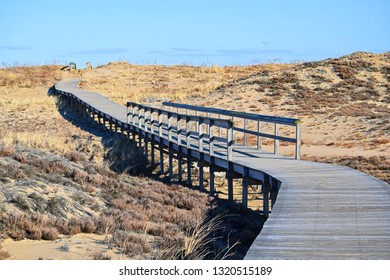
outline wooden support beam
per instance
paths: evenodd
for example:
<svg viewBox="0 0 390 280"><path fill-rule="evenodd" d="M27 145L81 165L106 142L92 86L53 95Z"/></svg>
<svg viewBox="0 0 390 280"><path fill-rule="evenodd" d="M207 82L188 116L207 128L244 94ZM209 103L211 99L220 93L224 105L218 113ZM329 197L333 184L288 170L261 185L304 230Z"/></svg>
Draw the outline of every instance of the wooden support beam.
<svg viewBox="0 0 390 280"><path fill-rule="evenodd" d="M269 215L269 199L270 181L270 177L268 174L264 174L264 183L262 184L263 202L263 214L265 219L268 219Z"/></svg>
<svg viewBox="0 0 390 280"><path fill-rule="evenodd" d="M173 143L169 142L168 151L169 170L169 180L172 181L173 179L174 174L173 173L173 153L172 144Z"/></svg>
<svg viewBox="0 0 390 280"><path fill-rule="evenodd" d="M210 166L209 173L210 179L209 177L210 183L210 194L213 195L215 194L215 170L214 157L210 157Z"/></svg>
<svg viewBox="0 0 390 280"><path fill-rule="evenodd" d="M276 201L277 197L281 184L277 179L273 178L272 179L272 183L270 192L271 208L272 209Z"/></svg>
<svg viewBox="0 0 390 280"><path fill-rule="evenodd" d="M155 143L153 135L152 134L151 147L151 164L154 168L155 162Z"/></svg>
<svg viewBox="0 0 390 280"><path fill-rule="evenodd" d="M227 179L228 183L228 200L229 202L233 202L234 198L233 193L233 163L231 162L229 162L229 166L227 171L226 174Z"/></svg>
<svg viewBox="0 0 390 280"><path fill-rule="evenodd" d="M204 168L202 164L201 163L204 155L205 154L201 153L200 158L201 158L198 163L199 173L199 189L202 191L204 191Z"/></svg>
<svg viewBox="0 0 390 280"><path fill-rule="evenodd" d="M248 206L248 185L249 173L249 169L245 167L244 169L244 173L242 183L242 203L245 208L249 207Z"/></svg>
<svg viewBox="0 0 390 280"><path fill-rule="evenodd" d="M148 142L149 142L147 138L145 136L144 141L144 153L146 161L147 164L149 161L149 155Z"/></svg>
<svg viewBox="0 0 390 280"><path fill-rule="evenodd" d="M190 188L192 186L192 182L191 167L192 162L191 159L191 152L193 152L189 149L187 149L187 184Z"/></svg>
<svg viewBox="0 0 390 280"><path fill-rule="evenodd" d="M182 183L182 171L183 173L182 168L182 155L179 150L177 157L178 159L178 179L179 183Z"/></svg>

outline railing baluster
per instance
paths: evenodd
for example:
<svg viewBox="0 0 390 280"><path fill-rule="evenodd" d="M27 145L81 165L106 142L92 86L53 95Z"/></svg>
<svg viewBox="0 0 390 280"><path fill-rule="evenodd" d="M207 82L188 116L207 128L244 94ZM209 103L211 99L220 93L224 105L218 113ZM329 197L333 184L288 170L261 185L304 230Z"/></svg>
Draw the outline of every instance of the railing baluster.
<svg viewBox="0 0 390 280"><path fill-rule="evenodd" d="M168 141L170 141L171 143L172 139L172 113L170 112L168 112Z"/></svg>
<svg viewBox="0 0 390 280"><path fill-rule="evenodd" d="M244 145L246 146L248 144L247 141L247 134L246 129L247 131L247 124L248 126L247 121L248 120L244 118L243 121L244 119L243 123L244 121Z"/></svg>
<svg viewBox="0 0 390 280"><path fill-rule="evenodd" d="M190 144L191 128L190 117L188 116L186 116L186 146L188 150L190 148Z"/></svg>
<svg viewBox="0 0 390 280"><path fill-rule="evenodd" d="M199 152L202 153L203 151L203 142L204 134L202 126L203 122L203 118L199 116L198 118L198 122L197 123L199 128L198 131L199 134L198 141Z"/></svg>
<svg viewBox="0 0 390 280"><path fill-rule="evenodd" d="M162 116L162 112L159 108L158 111L158 128L159 132L158 133L160 138L164 137L163 136L163 130L162 125L163 127ZM161 140L160 141L161 143Z"/></svg>
<svg viewBox="0 0 390 280"><path fill-rule="evenodd" d="M200 133L199 132L199 122L196 122L196 132ZM199 111L195 111L196 116L199 116Z"/></svg>
<svg viewBox="0 0 390 280"><path fill-rule="evenodd" d="M295 159L300 159L300 150L301 142L300 133L301 135L300 127L300 123L299 119L296 123L296 135L295 152Z"/></svg>
<svg viewBox="0 0 390 280"><path fill-rule="evenodd" d="M144 127L145 133L148 133L149 131L149 123L150 125L149 121L148 114L147 114L149 109L147 108L149 107L144 107Z"/></svg>
<svg viewBox="0 0 390 280"><path fill-rule="evenodd" d="M221 130L222 132L222 127L218 127L218 137L222 138L221 137L222 135ZM218 114L218 118L221 119L221 114Z"/></svg>
<svg viewBox="0 0 390 280"><path fill-rule="evenodd" d="M228 122L227 135L227 159L228 161L232 161L232 148L234 140L233 126L233 122L231 121Z"/></svg>
<svg viewBox="0 0 390 280"><path fill-rule="evenodd" d="M132 110L132 119L133 129L135 129L136 123L136 122L135 107L133 103Z"/></svg>
<svg viewBox="0 0 390 280"><path fill-rule="evenodd" d="M179 147L181 144L181 134L182 132L180 123L181 119L181 115L178 115L177 118L177 143Z"/></svg>
<svg viewBox="0 0 390 280"><path fill-rule="evenodd" d="M152 107L150 110L150 116L151 126L150 124L151 130L151 131L152 136L155 132L155 127L154 114L154 110Z"/></svg>
<svg viewBox="0 0 390 280"><path fill-rule="evenodd" d="M258 150L262 149L262 137L259 135L262 131L262 125L261 121L258 121L257 130L258 135L257 138L257 149L260 149Z"/></svg>
<svg viewBox="0 0 390 280"><path fill-rule="evenodd" d="M279 140L275 139L274 140L274 154L278 154L279 152ZM275 136L279 136L279 124L277 123L275 123L274 130L274 134Z"/></svg>
<svg viewBox="0 0 390 280"><path fill-rule="evenodd" d="M137 110L138 110L137 114L138 120L138 128L141 129L141 114L140 116L141 109L140 105L138 105Z"/></svg>
<svg viewBox="0 0 390 280"><path fill-rule="evenodd" d="M214 138L215 140L214 133L214 120L212 119L210 119L209 130L209 151L210 157L214 156Z"/></svg>
<svg viewBox="0 0 390 280"><path fill-rule="evenodd" d="M186 138L187 156L187 182L188 186L192 186L191 167L191 145L190 141L191 137L191 121L189 116L187 114L185 119L186 121Z"/></svg>

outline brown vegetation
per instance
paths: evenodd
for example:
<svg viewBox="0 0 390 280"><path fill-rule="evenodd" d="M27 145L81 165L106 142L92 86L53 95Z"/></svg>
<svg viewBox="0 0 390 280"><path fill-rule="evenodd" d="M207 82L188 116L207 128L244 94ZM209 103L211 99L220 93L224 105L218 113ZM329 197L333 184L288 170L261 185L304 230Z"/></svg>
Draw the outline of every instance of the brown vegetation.
<svg viewBox="0 0 390 280"><path fill-rule="evenodd" d="M302 158L346 165L389 182L390 118L390 98L390 53L380 54L356 53L342 58L313 62L285 65L274 64L239 67L211 67L136 65L124 63L113 63L90 70L69 73L61 72L58 66L0 68L0 107L2 114L0 118L0 238L53 240L65 235L83 233L105 235L108 248L118 248L129 258L172 258L187 259L242 258L244 251L257 235L263 221L257 214L237 205L228 207L218 200L212 202L205 194L175 185L168 186L150 179L130 176L123 173L141 174L142 170L128 170L127 166L134 166L134 154L126 159L115 151L126 149L130 151L126 144L110 140L111 136L106 133L95 131L84 124L71 112L59 110L61 100L47 97L47 89L63 76L78 75L83 77L82 87L105 94L121 105L130 100L154 103L164 99L243 111L291 117L302 117ZM94 252L89 259L110 259L106 252ZM10 257L4 250L0 250L0 259ZM264 147L272 147L273 141L263 140ZM280 148L291 149L291 144Z"/></svg>
<svg viewBox="0 0 390 280"><path fill-rule="evenodd" d="M61 100L47 96L47 90L57 78L52 72L46 80L37 81L41 74L34 76L47 68L24 67L15 69L0 69L5 73L0 88L0 106L2 113L0 120L0 239L11 238L15 240L29 239L36 240L53 240L82 233L104 235L107 248L119 248L125 258L158 258L164 250L171 249L172 244L180 244L184 246L196 226L202 222L211 204L207 195L197 191L173 185L168 186L146 178L132 177L122 173L134 158L131 154L129 146L121 141L113 141L109 133L103 132L85 131L86 126L71 112L62 112ZM95 252L86 258L99 259L112 258L103 252ZM225 232L221 232L219 247L229 247L229 241L224 238ZM182 256L183 247L177 247L178 253L170 254L171 257ZM64 253L72 249L66 243L59 250ZM118 151L129 150L127 157L123 157ZM216 244L210 242L208 250L213 251ZM3 249L1 253L2 258L9 257ZM20 78L14 78L14 73L18 73ZM52 71L56 72L58 67L52 67ZM215 231L209 235L216 236Z"/></svg>
<svg viewBox="0 0 390 280"><path fill-rule="evenodd" d="M156 100L140 96L163 96L178 102L271 115L302 118L302 158L329 161L336 157L349 158L358 156L368 159L376 154L387 161L390 157L390 128L389 124L390 116L390 53L374 54L360 52L338 58L319 61L284 65L272 64L241 67L140 66L123 63L106 65L85 74L82 86L88 90L97 91L123 104L129 99L140 100L144 102L152 102ZM164 93L154 94L147 84L151 81L159 81L165 83ZM265 140L262 145L272 151L273 142ZM286 154L293 154L293 147L290 145L281 147L286 150ZM380 178L387 178L383 170L375 173ZM186 93L179 96L174 94L179 92ZM198 89L202 84L204 89ZM369 173L369 170L359 169ZM120 92L124 96L117 96Z"/></svg>

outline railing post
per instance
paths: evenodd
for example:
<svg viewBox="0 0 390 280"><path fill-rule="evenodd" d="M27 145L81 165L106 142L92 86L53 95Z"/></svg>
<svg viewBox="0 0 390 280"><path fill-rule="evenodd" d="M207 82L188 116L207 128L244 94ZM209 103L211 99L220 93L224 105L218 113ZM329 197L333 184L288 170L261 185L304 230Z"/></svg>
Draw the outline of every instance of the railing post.
<svg viewBox="0 0 390 280"><path fill-rule="evenodd" d="M140 121L140 128L145 131L146 131L145 122L146 124L145 119L146 114L145 107L143 106L141 106L140 112L143 112L142 116L141 114L142 121Z"/></svg>
<svg viewBox="0 0 390 280"><path fill-rule="evenodd" d="M172 144L173 139L172 134L172 115L174 115L170 112L168 112L168 152L169 170L169 180L172 180L173 178L173 154L172 156L173 151L172 147L173 143Z"/></svg>
<svg viewBox="0 0 390 280"><path fill-rule="evenodd" d="M148 107L144 107L144 124L145 136L148 133L149 129L149 121L147 113L149 109Z"/></svg>
<svg viewBox="0 0 390 280"><path fill-rule="evenodd" d="M154 110L152 107L150 110L150 122L151 134L154 135L155 131L155 125L154 114Z"/></svg>
<svg viewBox="0 0 390 280"><path fill-rule="evenodd" d="M210 187L210 194L213 195L214 195L215 191L215 176L214 172L215 168L214 163L214 143L215 139L214 134L214 124L215 124L214 120L210 119L209 132L209 144L210 162L209 173L210 173L209 177L210 183L209 181Z"/></svg>
<svg viewBox="0 0 390 280"><path fill-rule="evenodd" d="M181 142L182 134L181 124L180 124L182 117L183 116L179 114L179 110L178 109L177 116L177 141L178 149L177 153L178 167L178 180L180 184L182 181L182 151L181 147L182 141Z"/></svg>
<svg viewBox="0 0 390 280"><path fill-rule="evenodd" d="M230 120L228 123L227 134L227 161L231 161L232 159L232 148L234 141L233 128L233 124Z"/></svg>
<svg viewBox="0 0 390 280"><path fill-rule="evenodd" d="M210 118L210 114L208 111L206 114L207 119L208 118ZM207 124L206 127L206 131L209 131L209 124Z"/></svg>
<svg viewBox="0 0 390 280"><path fill-rule="evenodd" d="M135 115L135 107L133 103L132 105L132 117L133 131L135 129L136 123L135 118L136 120Z"/></svg>
<svg viewBox="0 0 390 280"><path fill-rule="evenodd" d="M215 194L215 173L214 157L211 157L210 160L210 179L209 177L210 183L210 194L213 195Z"/></svg>
<svg viewBox="0 0 390 280"><path fill-rule="evenodd" d="M170 112L168 112L168 139L170 143L172 140L172 113Z"/></svg>
<svg viewBox="0 0 390 280"><path fill-rule="evenodd" d="M164 174L164 155L163 144L163 135L162 124L163 126L162 119L162 112L159 108L158 110L158 126L159 144L159 150L160 164L160 168L161 174Z"/></svg>
<svg viewBox="0 0 390 280"><path fill-rule="evenodd" d="M182 131L181 127L180 122L182 118L180 114L178 114L177 117L177 139L178 149L180 152L180 147L179 147L181 144L181 135Z"/></svg>
<svg viewBox="0 0 390 280"><path fill-rule="evenodd" d="M258 150L262 149L262 137L259 135L262 131L262 123L259 121L258 120L257 131L258 135L257 140L257 148Z"/></svg>
<svg viewBox="0 0 390 280"><path fill-rule="evenodd" d="M139 132L141 135L142 121L142 108L140 104L138 104L138 124Z"/></svg>
<svg viewBox="0 0 390 280"><path fill-rule="evenodd" d="M192 186L191 167L191 147L190 143L191 135L191 127L190 118L187 114L186 117L186 138L187 156L187 184L188 186Z"/></svg>
<svg viewBox="0 0 390 280"><path fill-rule="evenodd" d="M295 152L295 159L300 159L300 152L301 140L301 136L300 121L299 119L296 123L296 135Z"/></svg>
<svg viewBox="0 0 390 280"><path fill-rule="evenodd" d="M199 151L199 160L198 164L199 170L199 187L202 192L204 189L204 176L203 159L204 155L203 151L204 145L204 134L205 134L202 126L204 122L203 118L201 117L198 118L199 130L199 136L198 143Z"/></svg>
<svg viewBox="0 0 390 280"><path fill-rule="evenodd" d="M163 136L163 132L162 125L163 127L162 118L162 111L160 110L158 110L158 134L160 138L160 144L162 140L161 139Z"/></svg>
<svg viewBox="0 0 390 280"><path fill-rule="evenodd" d="M279 152L279 140L275 139L274 140L274 154L278 154ZM279 124L277 123L275 123L274 132L274 136L279 136Z"/></svg>
<svg viewBox="0 0 390 280"><path fill-rule="evenodd" d="M209 133L209 151L210 157L214 156L214 139L215 141L214 132L214 123L215 123L213 119L208 120L210 121L208 135Z"/></svg>
<svg viewBox="0 0 390 280"><path fill-rule="evenodd" d="M271 181L271 177L267 174L264 174L264 180L262 185L263 201L263 212L265 219L267 219L269 215L269 193Z"/></svg>
<svg viewBox="0 0 390 280"><path fill-rule="evenodd" d="M129 103L127 103L126 106L126 120L128 124L129 122L129 111L128 113L129 109L128 111L129 107Z"/></svg>
<svg viewBox="0 0 390 280"><path fill-rule="evenodd" d="M242 203L245 208L249 207L248 206L248 187L249 169L246 167L245 166L242 182Z"/></svg>
<svg viewBox="0 0 390 280"><path fill-rule="evenodd" d="M247 146L248 142L247 131L246 133L248 123L247 122L248 120L244 118L244 145Z"/></svg>
<svg viewBox="0 0 390 280"><path fill-rule="evenodd" d="M202 153L203 153L203 148L204 134L202 126L203 122L203 118L202 117L198 117L198 123L197 121L198 127L198 134L199 132L198 142L199 152Z"/></svg>
<svg viewBox="0 0 390 280"><path fill-rule="evenodd" d="M200 133L199 132L199 122L196 122L196 132ZM199 116L199 111L195 111L196 116Z"/></svg>
<svg viewBox="0 0 390 280"><path fill-rule="evenodd" d="M222 127L218 127L218 137L220 137L221 139L222 133L221 134ZM221 114L218 114L218 118L221 119Z"/></svg>

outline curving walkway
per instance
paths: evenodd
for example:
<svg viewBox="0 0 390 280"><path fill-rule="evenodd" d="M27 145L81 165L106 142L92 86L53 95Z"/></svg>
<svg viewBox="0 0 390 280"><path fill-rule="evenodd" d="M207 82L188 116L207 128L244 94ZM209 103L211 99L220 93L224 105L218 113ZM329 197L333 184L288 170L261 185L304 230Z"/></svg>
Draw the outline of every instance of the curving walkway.
<svg viewBox="0 0 390 280"><path fill-rule="evenodd" d="M246 259L390 259L390 186L386 183L366 174L347 167L292 159L273 154L243 145L234 144L231 161L226 161L226 151L221 148L213 160L207 154L208 150L198 153L199 159L221 168L229 169L236 174L263 181L277 182L278 196L271 213L262 230L247 253ZM182 148L176 140L176 146L169 143L175 140L162 135L154 137L154 132L150 130L145 134L145 126L135 127L128 123L126 108L121 106L98 94L81 90L77 87L78 79L64 79L54 86L58 94L63 94L73 99L87 109L88 113L95 112L114 122L123 131L128 129L170 147L171 152L188 153L189 149ZM191 157L197 157L195 150ZM191 137L196 138L195 132Z"/></svg>

